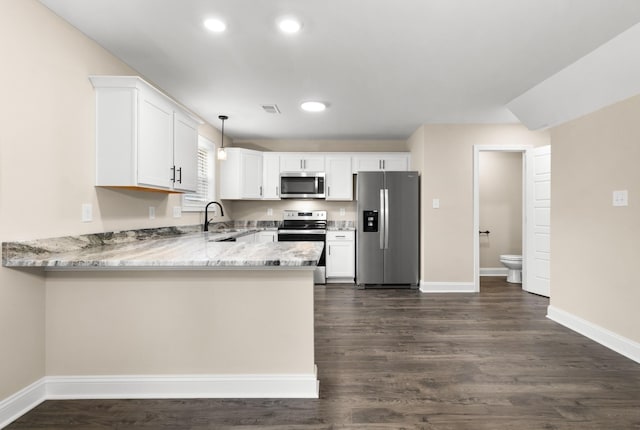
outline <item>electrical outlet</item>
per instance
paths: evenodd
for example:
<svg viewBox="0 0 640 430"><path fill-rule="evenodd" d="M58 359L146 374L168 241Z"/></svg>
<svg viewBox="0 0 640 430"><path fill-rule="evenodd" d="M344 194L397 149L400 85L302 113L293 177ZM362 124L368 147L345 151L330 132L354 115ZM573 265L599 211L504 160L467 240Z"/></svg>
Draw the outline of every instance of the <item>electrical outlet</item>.
<svg viewBox="0 0 640 430"><path fill-rule="evenodd" d="M273 214L273 209L271 208L267 208L267 214L268 216L272 216Z"/></svg>
<svg viewBox="0 0 640 430"><path fill-rule="evenodd" d="M621 190L617 191L613 191L613 200L612 202L613 206L628 206L628 191L626 190Z"/></svg>
<svg viewBox="0 0 640 430"><path fill-rule="evenodd" d="M344 216L346 212L345 208L340 208L339 211L340 216Z"/></svg>
<svg viewBox="0 0 640 430"><path fill-rule="evenodd" d="M173 209L173 217L176 218L180 218L182 214L181 207L182 206L174 206Z"/></svg>
<svg viewBox="0 0 640 430"><path fill-rule="evenodd" d="M437 209L441 208L440 207L440 200L438 198L434 198L432 201L432 208Z"/></svg>
<svg viewBox="0 0 640 430"><path fill-rule="evenodd" d="M81 205L82 212L81 210L82 214L81 218L82 222L91 222L92 220L92 204L88 203L86 203Z"/></svg>
<svg viewBox="0 0 640 430"><path fill-rule="evenodd" d="M155 211L156 208L153 206L149 206L148 209L148 213L149 219L154 220L156 216Z"/></svg>

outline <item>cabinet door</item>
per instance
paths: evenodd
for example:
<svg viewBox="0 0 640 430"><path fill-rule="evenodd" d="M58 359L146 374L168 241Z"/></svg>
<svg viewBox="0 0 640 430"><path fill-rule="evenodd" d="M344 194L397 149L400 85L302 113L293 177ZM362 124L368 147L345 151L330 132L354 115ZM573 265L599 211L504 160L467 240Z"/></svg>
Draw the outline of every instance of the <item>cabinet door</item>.
<svg viewBox="0 0 640 430"><path fill-rule="evenodd" d="M394 155L388 155L384 157L382 161L383 163L383 169L386 171L407 171L409 168L409 163L408 156L404 154L396 156Z"/></svg>
<svg viewBox="0 0 640 430"><path fill-rule="evenodd" d="M353 163L353 173L356 173L360 171L378 171L382 170L382 165L381 160L378 156L364 155L358 155L354 156Z"/></svg>
<svg viewBox="0 0 640 430"><path fill-rule="evenodd" d="M323 155L312 155L297 153L298 154L281 155L280 160L280 172L299 172L303 171L314 172L325 172L325 159Z"/></svg>
<svg viewBox="0 0 640 430"><path fill-rule="evenodd" d="M263 199L279 200L280 198L279 194L280 178L279 176L280 172L280 158L279 154L263 153Z"/></svg>
<svg viewBox="0 0 640 430"><path fill-rule="evenodd" d="M325 156L304 156L303 159L303 170L311 172L325 172Z"/></svg>
<svg viewBox="0 0 640 430"><path fill-rule="evenodd" d="M277 242L277 232L275 231L261 231L263 232L256 233L256 242L260 243L264 243Z"/></svg>
<svg viewBox="0 0 640 430"><path fill-rule="evenodd" d="M326 158L326 200L338 200L349 201L353 200L353 177L350 156L332 156Z"/></svg>
<svg viewBox="0 0 640 430"><path fill-rule="evenodd" d="M251 243L255 242L256 236L255 232L251 234L249 234L242 236L236 238L236 242L247 243Z"/></svg>
<svg viewBox="0 0 640 430"><path fill-rule="evenodd" d="M263 162L261 153L253 151L247 151L242 153L242 198L249 199L262 199L262 167Z"/></svg>
<svg viewBox="0 0 640 430"><path fill-rule="evenodd" d="M348 240L346 241L328 241L327 244L326 267L326 274L327 278L354 278L355 274L355 247L353 241Z"/></svg>
<svg viewBox="0 0 640 430"><path fill-rule="evenodd" d="M303 171L303 160L301 156L297 154L290 155L282 155L280 158L280 172L298 172Z"/></svg>
<svg viewBox="0 0 640 430"><path fill-rule="evenodd" d="M176 180L173 185L175 190L194 192L197 190L197 162L198 140L198 134L196 125L189 118L178 112L174 112L174 163L176 171Z"/></svg>
<svg viewBox="0 0 640 430"><path fill-rule="evenodd" d="M137 180L139 184L170 189L172 185L173 171L173 108L165 102L160 97L145 91L140 91L138 105L139 120L138 129L137 164L138 169Z"/></svg>

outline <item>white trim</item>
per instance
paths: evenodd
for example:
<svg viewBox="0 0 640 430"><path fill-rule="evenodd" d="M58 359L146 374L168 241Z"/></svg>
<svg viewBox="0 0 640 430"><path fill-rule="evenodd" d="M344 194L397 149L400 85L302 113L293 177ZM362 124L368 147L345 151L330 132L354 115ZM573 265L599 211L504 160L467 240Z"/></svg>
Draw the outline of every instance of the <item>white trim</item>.
<svg viewBox="0 0 640 430"><path fill-rule="evenodd" d="M567 312L549 304L546 317L594 341L640 364L640 343L636 342Z"/></svg>
<svg viewBox="0 0 640 430"><path fill-rule="evenodd" d="M505 278L508 274L508 268L504 267L491 267L487 268L482 268L478 269L480 270L479 276L505 276Z"/></svg>
<svg viewBox="0 0 640 430"><path fill-rule="evenodd" d="M423 293L472 293L476 292L474 282L420 282L420 291Z"/></svg>
<svg viewBox="0 0 640 430"><path fill-rule="evenodd" d="M135 399L170 398L319 398L319 382L317 378L317 366L311 374L263 374L219 375L154 375L56 376L45 377L0 402L0 428L4 427L46 400L55 399Z"/></svg>
<svg viewBox="0 0 640 430"><path fill-rule="evenodd" d="M46 398L46 378L42 378L0 402L0 429L3 428L43 402Z"/></svg>
<svg viewBox="0 0 640 430"><path fill-rule="evenodd" d="M529 171L532 169L531 158L532 151L534 147L530 145L515 144L509 145L483 145L475 144L473 148L473 229L472 233L473 241L474 265L474 292L480 292L480 268L479 235L479 155L480 151L522 152L523 173L522 182L523 199L522 240L523 267L522 272L523 283L522 288L526 287L527 264L526 264L528 253L527 247L529 240L527 232L528 226L527 219L532 219L533 203L533 176Z"/></svg>

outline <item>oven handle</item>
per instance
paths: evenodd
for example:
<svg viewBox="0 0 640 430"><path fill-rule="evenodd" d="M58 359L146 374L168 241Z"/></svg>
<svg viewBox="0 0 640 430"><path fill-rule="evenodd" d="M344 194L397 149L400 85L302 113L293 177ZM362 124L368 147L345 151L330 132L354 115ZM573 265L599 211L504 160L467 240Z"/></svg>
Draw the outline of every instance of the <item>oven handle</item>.
<svg viewBox="0 0 640 430"><path fill-rule="evenodd" d="M303 234L318 235L322 235L326 234L326 230L278 230L278 234Z"/></svg>

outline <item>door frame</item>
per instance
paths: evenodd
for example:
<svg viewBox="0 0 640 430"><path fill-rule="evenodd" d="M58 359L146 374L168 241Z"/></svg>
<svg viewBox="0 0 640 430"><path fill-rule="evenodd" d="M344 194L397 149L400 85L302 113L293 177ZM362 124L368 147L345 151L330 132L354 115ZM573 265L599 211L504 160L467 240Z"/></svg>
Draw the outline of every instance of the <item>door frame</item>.
<svg viewBox="0 0 640 430"><path fill-rule="evenodd" d="M526 285L528 281L528 275L527 268L530 264L530 260L533 255L532 245L533 233L533 225L527 220L533 220L534 196L534 177L533 154L534 146L518 144L502 145L484 145L478 144L473 146L473 225L474 269L474 292L480 292L480 280L479 219L479 160L480 152L517 152L522 154L522 233L522 253L523 259L522 282L522 289L526 291Z"/></svg>

